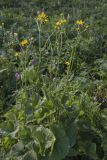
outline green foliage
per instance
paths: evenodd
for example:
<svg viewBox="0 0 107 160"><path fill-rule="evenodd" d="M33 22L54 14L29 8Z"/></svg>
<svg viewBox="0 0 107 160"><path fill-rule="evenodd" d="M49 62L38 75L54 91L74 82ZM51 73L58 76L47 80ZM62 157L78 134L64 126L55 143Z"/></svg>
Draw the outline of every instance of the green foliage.
<svg viewBox="0 0 107 160"><path fill-rule="evenodd" d="M70 147L69 142L68 136L67 138L65 131L64 130L64 129L57 125L52 125L51 128L56 138L56 141L54 145L53 150L51 154L50 159L53 159L51 160L57 159L61 160L61 159L65 158L68 153Z"/></svg>
<svg viewBox="0 0 107 160"><path fill-rule="evenodd" d="M29 0L25 1L1 0L0 3L0 84L0 160L83 160L107 160L107 75L107 22L107 4L106 0L92 0L88 1L82 0L53 0Z"/></svg>

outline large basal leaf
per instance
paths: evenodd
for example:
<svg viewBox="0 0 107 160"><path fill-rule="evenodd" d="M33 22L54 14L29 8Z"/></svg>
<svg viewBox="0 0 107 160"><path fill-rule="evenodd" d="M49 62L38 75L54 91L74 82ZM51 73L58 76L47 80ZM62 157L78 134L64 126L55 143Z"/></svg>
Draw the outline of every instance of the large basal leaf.
<svg viewBox="0 0 107 160"><path fill-rule="evenodd" d="M103 160L107 160L107 156L104 156Z"/></svg>
<svg viewBox="0 0 107 160"><path fill-rule="evenodd" d="M34 128L32 132L33 136L33 138L38 140L40 147L40 153L44 153L46 149L51 148L53 145L55 141L55 139L54 135L51 130L47 129L49 128L44 128L43 126L39 126L41 127Z"/></svg>
<svg viewBox="0 0 107 160"><path fill-rule="evenodd" d="M20 155L24 150L24 146L22 142L23 141L19 141L18 143L14 145L11 151L11 155Z"/></svg>
<svg viewBox="0 0 107 160"><path fill-rule="evenodd" d="M22 138L28 138L30 135L30 129L26 127L23 126L22 128L22 125L19 131L18 135L20 135L20 138L24 139Z"/></svg>
<svg viewBox="0 0 107 160"><path fill-rule="evenodd" d="M94 159L97 159L96 148L96 144L91 142L87 142L87 144L86 142L84 146L85 148L86 154L90 157Z"/></svg>
<svg viewBox="0 0 107 160"><path fill-rule="evenodd" d="M68 157L75 157L79 155L79 151L77 146L75 147L70 148L69 152Z"/></svg>
<svg viewBox="0 0 107 160"><path fill-rule="evenodd" d="M72 123L68 125L66 131L66 133L69 139L70 145L70 147L72 147L76 144L77 134L78 132L76 124Z"/></svg>
<svg viewBox="0 0 107 160"><path fill-rule="evenodd" d="M14 125L12 121L7 121L3 122L0 126L0 127L3 131L10 132L14 131Z"/></svg>
<svg viewBox="0 0 107 160"><path fill-rule="evenodd" d="M30 142L25 145L25 147L28 151L29 150L32 148L37 154L39 151L39 142L36 140L31 140Z"/></svg>
<svg viewBox="0 0 107 160"><path fill-rule="evenodd" d="M58 125L55 125L55 124L51 126L51 129L54 134L56 138L56 140L51 154L50 157L51 160L61 160L66 157L69 151L70 147L69 141L68 137L67 137L65 132L63 128Z"/></svg>
<svg viewBox="0 0 107 160"><path fill-rule="evenodd" d="M31 151L27 152L24 156L22 160L38 160L36 152L35 153L32 149Z"/></svg>
<svg viewBox="0 0 107 160"><path fill-rule="evenodd" d="M102 144L101 145L103 149L105 155L107 155L107 134L103 134Z"/></svg>
<svg viewBox="0 0 107 160"><path fill-rule="evenodd" d="M86 142L82 142L79 144L79 148L83 149L81 151L85 152L86 155L93 159L97 159L96 148L96 143L90 142L92 141L88 141Z"/></svg>
<svg viewBox="0 0 107 160"><path fill-rule="evenodd" d="M28 143L31 139L31 133L30 128L28 128L25 126L21 126L18 132L18 138L22 140L24 143L24 144Z"/></svg>

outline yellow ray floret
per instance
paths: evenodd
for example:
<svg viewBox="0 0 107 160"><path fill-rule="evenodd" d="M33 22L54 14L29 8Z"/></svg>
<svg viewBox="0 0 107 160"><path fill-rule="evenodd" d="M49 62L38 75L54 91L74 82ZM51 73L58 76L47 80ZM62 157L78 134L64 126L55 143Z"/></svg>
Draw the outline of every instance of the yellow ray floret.
<svg viewBox="0 0 107 160"><path fill-rule="evenodd" d="M20 43L20 44L22 47L27 45L28 44L28 40L24 39L26 40L22 40Z"/></svg>
<svg viewBox="0 0 107 160"><path fill-rule="evenodd" d="M68 66L71 64L69 63L71 62L67 61L64 63Z"/></svg>
<svg viewBox="0 0 107 160"><path fill-rule="evenodd" d="M16 58L19 58L21 56L21 52L16 52L15 55Z"/></svg>
<svg viewBox="0 0 107 160"><path fill-rule="evenodd" d="M84 25L84 21L82 20L77 20L76 23L78 25Z"/></svg>
<svg viewBox="0 0 107 160"><path fill-rule="evenodd" d="M43 12L42 12L37 16L37 20L43 22L44 23L48 22L48 16Z"/></svg>
<svg viewBox="0 0 107 160"><path fill-rule="evenodd" d="M67 23L67 20L63 18L64 19L60 19L60 20L56 22L55 27L56 28L58 28Z"/></svg>

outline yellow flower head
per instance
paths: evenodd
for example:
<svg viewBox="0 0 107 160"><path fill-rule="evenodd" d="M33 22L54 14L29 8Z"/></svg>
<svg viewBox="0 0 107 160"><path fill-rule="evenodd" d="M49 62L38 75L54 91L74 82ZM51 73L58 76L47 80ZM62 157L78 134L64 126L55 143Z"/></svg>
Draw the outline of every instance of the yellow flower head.
<svg viewBox="0 0 107 160"><path fill-rule="evenodd" d="M21 52L16 52L15 55L16 58L19 58L21 54Z"/></svg>
<svg viewBox="0 0 107 160"><path fill-rule="evenodd" d="M82 109L79 114L79 116L83 116L84 115L84 111Z"/></svg>
<svg viewBox="0 0 107 160"><path fill-rule="evenodd" d="M68 67L70 64L70 62L66 61L65 63Z"/></svg>
<svg viewBox="0 0 107 160"><path fill-rule="evenodd" d="M82 20L77 20L76 23L77 25L82 26L84 25L84 21Z"/></svg>
<svg viewBox="0 0 107 160"><path fill-rule="evenodd" d="M64 19L60 19L60 20L56 22L55 27L56 28L58 28L67 23L67 20L63 18Z"/></svg>
<svg viewBox="0 0 107 160"><path fill-rule="evenodd" d="M21 46L23 47L27 45L28 44L28 40L24 39L26 40L22 40L20 43Z"/></svg>
<svg viewBox="0 0 107 160"><path fill-rule="evenodd" d="M48 16L43 12L42 12L37 16L37 20L44 23L48 22Z"/></svg>
<svg viewBox="0 0 107 160"><path fill-rule="evenodd" d="M79 27L75 29L78 31L80 31L80 27Z"/></svg>

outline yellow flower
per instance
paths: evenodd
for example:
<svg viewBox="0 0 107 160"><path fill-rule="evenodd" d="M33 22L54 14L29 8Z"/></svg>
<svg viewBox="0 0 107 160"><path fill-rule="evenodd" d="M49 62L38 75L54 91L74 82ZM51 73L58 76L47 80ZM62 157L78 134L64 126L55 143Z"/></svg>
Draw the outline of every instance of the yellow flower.
<svg viewBox="0 0 107 160"><path fill-rule="evenodd" d="M58 28L67 23L67 20L63 18L64 19L60 19L60 20L56 22L55 27L56 28Z"/></svg>
<svg viewBox="0 0 107 160"><path fill-rule="evenodd" d="M70 62L66 61L65 63L68 67L70 64Z"/></svg>
<svg viewBox="0 0 107 160"><path fill-rule="evenodd" d="M44 23L48 22L48 16L43 12L42 12L37 16L37 20L43 22Z"/></svg>
<svg viewBox="0 0 107 160"><path fill-rule="evenodd" d="M84 25L84 21L82 20L78 20L77 19L76 24L82 26Z"/></svg>
<svg viewBox="0 0 107 160"><path fill-rule="evenodd" d="M78 26L77 31L80 31L80 28Z"/></svg>
<svg viewBox="0 0 107 160"><path fill-rule="evenodd" d="M24 39L26 40L22 40L20 43L21 46L23 47L27 45L28 44L28 40Z"/></svg>
<svg viewBox="0 0 107 160"><path fill-rule="evenodd" d="M16 52L15 55L16 58L19 58L21 54L21 52Z"/></svg>
<svg viewBox="0 0 107 160"><path fill-rule="evenodd" d="M81 116L85 115L84 114L84 111L82 109L79 114Z"/></svg>

